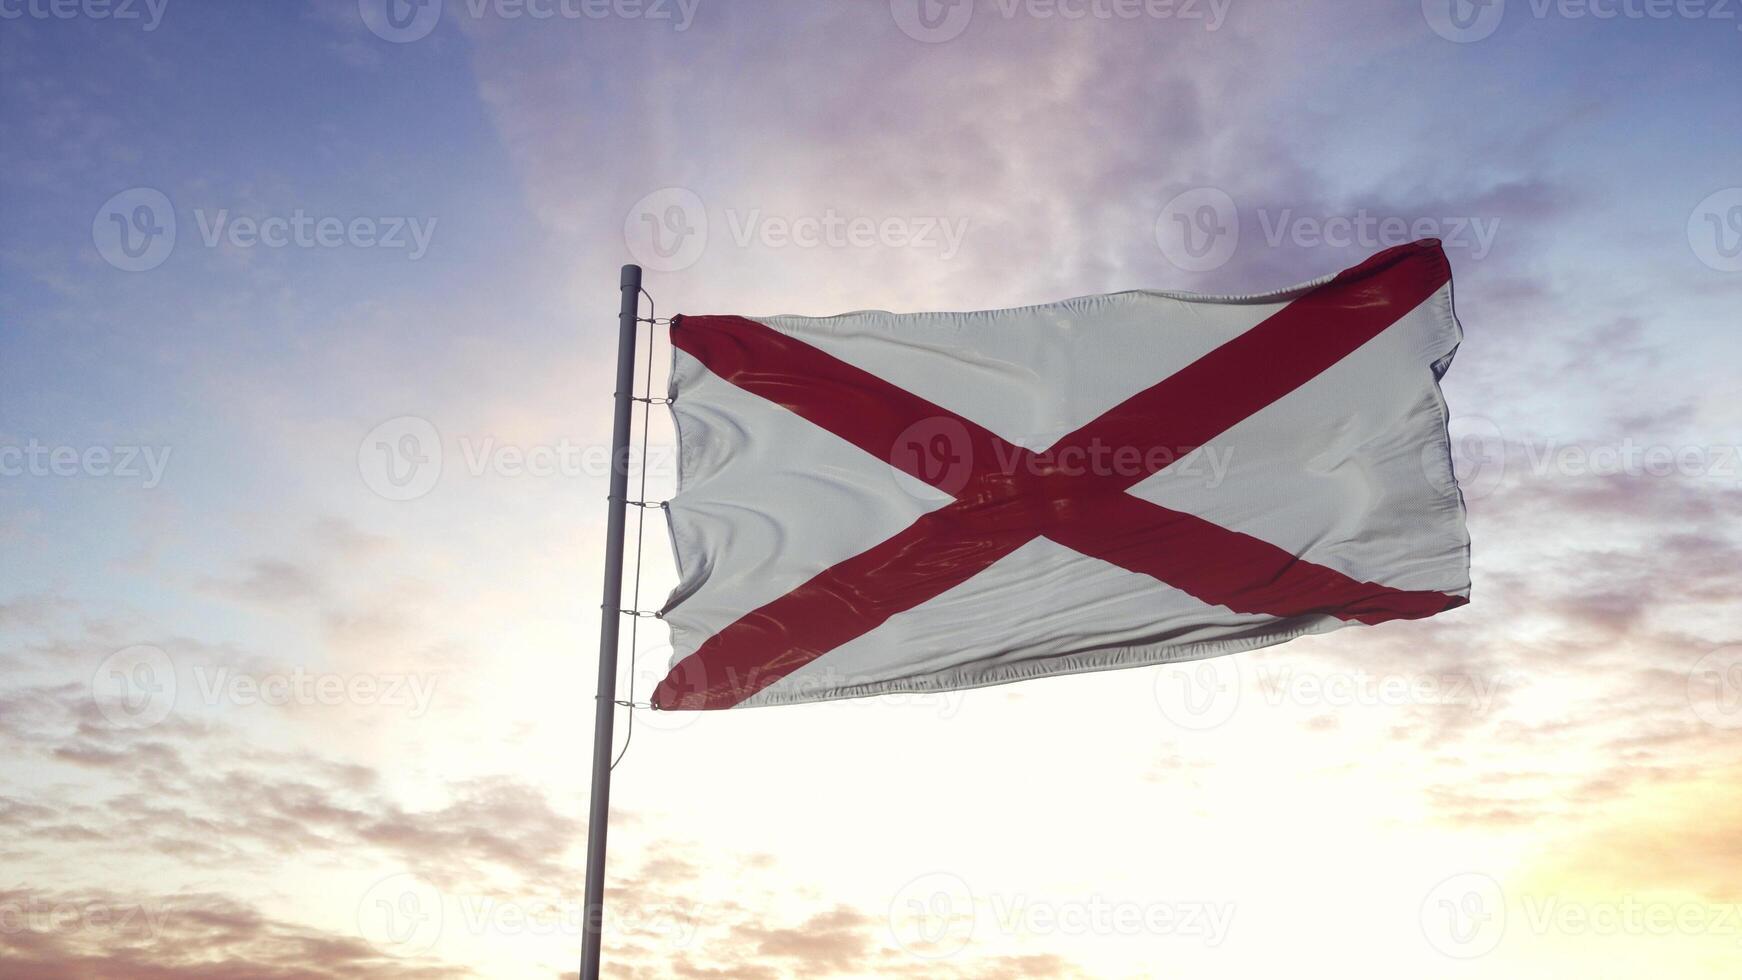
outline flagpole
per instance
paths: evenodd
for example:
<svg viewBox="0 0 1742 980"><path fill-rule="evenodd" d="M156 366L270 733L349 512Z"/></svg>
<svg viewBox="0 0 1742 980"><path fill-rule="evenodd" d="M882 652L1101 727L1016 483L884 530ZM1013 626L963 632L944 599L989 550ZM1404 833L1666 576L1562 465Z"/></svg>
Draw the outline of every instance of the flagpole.
<svg viewBox="0 0 1742 980"><path fill-rule="evenodd" d="M599 970L614 717L619 627L622 613L621 597L628 484L630 428L642 268L632 263L621 268L618 357L615 386L608 521L606 534L604 579L587 849L583 946L579 980L598 980Z"/></svg>

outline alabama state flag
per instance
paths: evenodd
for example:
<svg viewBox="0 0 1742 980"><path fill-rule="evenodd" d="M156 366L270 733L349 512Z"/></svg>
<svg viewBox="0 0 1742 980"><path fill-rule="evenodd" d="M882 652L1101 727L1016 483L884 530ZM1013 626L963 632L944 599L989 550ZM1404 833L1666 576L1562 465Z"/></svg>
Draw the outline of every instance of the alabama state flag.
<svg viewBox="0 0 1742 980"><path fill-rule="evenodd" d="M1469 601L1469 537L1449 451L1447 406L1438 387L1460 341L1448 262L1437 240L1388 249L1348 271L1274 293L1220 296L1137 290L993 312L903 314L869 311L830 317L679 316L673 319L672 407L679 437L679 490L667 509L681 579L662 615L672 631L673 664L651 699L657 709L718 709L980 686L1049 675L1213 657L1351 625L1428 617Z"/></svg>

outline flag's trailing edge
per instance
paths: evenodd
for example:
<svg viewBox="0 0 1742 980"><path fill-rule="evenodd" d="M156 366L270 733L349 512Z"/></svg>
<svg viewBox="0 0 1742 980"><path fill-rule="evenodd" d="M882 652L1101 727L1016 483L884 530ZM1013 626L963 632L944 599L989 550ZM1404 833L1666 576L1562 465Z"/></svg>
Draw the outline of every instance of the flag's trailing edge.
<svg viewBox="0 0 1742 980"><path fill-rule="evenodd" d="M673 318L672 408L679 439L679 491L667 509L681 580L664 612L675 648L670 672L651 697L657 709L718 709L982 686L1047 675L1197 659L1241 651L1350 625L1429 617L1469 601L1469 543L1438 383L1461 341L1445 252L1431 239L1387 250L1345 272L1278 292L1230 297L1134 290L1018 309L964 313Z"/></svg>

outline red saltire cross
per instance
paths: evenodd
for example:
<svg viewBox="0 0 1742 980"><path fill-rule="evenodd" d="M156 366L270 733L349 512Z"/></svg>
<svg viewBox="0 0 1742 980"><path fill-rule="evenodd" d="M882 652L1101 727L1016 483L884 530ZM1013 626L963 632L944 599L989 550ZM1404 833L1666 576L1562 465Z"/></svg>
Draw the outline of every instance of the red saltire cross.
<svg viewBox="0 0 1742 980"><path fill-rule="evenodd" d="M838 563L710 636L659 684L650 699L656 709L728 709L817 658L971 578L1039 536L1237 612L1285 617L1324 614L1368 624L1426 617L1467 603L1466 597L1431 591L1403 591L1349 577L1252 536L1131 496L1126 490L1314 378L1413 310L1450 279L1438 242L1424 241L1387 250L1298 298L1262 322L1037 453L1009 443L970 420L758 322L734 316L674 317L671 342L724 380L779 405L955 498L869 550ZM966 434L961 466L941 473L899 445L915 426L936 424ZM1132 472L1102 473L1059 462L1105 445L1137 447L1144 463Z"/></svg>

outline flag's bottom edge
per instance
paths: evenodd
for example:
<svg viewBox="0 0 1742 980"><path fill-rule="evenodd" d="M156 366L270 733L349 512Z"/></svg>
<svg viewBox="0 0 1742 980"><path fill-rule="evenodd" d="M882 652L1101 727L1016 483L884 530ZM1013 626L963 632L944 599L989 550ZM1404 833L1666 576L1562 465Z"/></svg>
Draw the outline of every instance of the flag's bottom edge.
<svg viewBox="0 0 1742 980"><path fill-rule="evenodd" d="M937 693L986 687L1051 676L1086 673L1201 660L1272 646L1306 635L1326 633L1353 624L1329 615L1278 620L1274 628L1241 636L1185 643L1164 642L1094 650L1023 662L962 669L831 688L802 688L797 690L760 692L735 707L746 708L811 703L895 694Z"/></svg>

